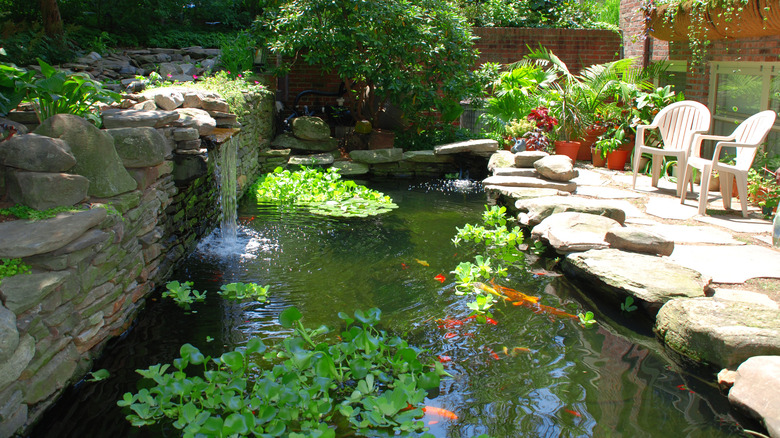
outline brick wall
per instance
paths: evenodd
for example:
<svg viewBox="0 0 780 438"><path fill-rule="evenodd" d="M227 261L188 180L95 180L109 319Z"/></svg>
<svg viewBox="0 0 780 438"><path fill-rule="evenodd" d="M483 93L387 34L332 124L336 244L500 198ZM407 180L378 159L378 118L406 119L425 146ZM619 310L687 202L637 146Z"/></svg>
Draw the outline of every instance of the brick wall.
<svg viewBox="0 0 780 438"><path fill-rule="evenodd" d="M479 64L486 62L510 63L520 60L528 51L528 47L537 48L539 44L551 50L564 61L574 73L589 65L612 61L621 58L621 37L616 33L604 30L566 29L479 28L474 28L473 33L480 38L474 44L480 52ZM283 101L287 107L291 107L297 94L304 90L311 89L333 92L337 91L341 80L324 66L310 66L300 60L293 65L285 84L285 78L278 78L277 89L281 91L277 97ZM332 105L335 101L334 97L308 96L299 101L299 107L306 105L317 108L323 105Z"/></svg>
<svg viewBox="0 0 780 438"><path fill-rule="evenodd" d="M645 38L645 19L644 12L640 9L642 0L621 0L620 12L619 27L622 32L623 56L626 58L636 58L641 65L646 49L650 51L648 58L652 61L663 60L668 59L669 53L669 43L649 36ZM648 48L646 38L650 38L650 43Z"/></svg>

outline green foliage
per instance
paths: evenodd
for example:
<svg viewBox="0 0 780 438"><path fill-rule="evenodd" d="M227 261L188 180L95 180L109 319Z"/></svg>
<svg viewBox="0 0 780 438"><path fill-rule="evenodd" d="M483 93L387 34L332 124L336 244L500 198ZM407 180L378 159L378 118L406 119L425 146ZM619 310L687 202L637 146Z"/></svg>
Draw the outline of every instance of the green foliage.
<svg viewBox="0 0 780 438"><path fill-rule="evenodd" d="M594 316L593 312L589 311L588 311L583 314L584 313L578 313L578 317L581 325L587 328L594 326L597 322L594 317Z"/></svg>
<svg viewBox="0 0 780 438"><path fill-rule="evenodd" d="M4 279L2 278L13 276L19 274L30 274L30 266L24 263L21 259L17 258L13 259L6 258L2 258L0 261L0 280Z"/></svg>
<svg viewBox="0 0 780 438"><path fill-rule="evenodd" d="M9 110L14 108L9 108L14 102L18 103L19 92L25 91L22 100L29 100L33 103L40 122L44 121L55 114L73 114L83 117L99 126L101 122L99 113L96 107L97 103L111 103L120 99L119 94L103 88L101 83L93 80L84 74L68 74L63 71L59 71L44 61L39 59L42 77L37 77L25 71L4 65L0 72L0 87L14 90L10 97L0 100L0 104Z"/></svg>
<svg viewBox="0 0 780 438"><path fill-rule="evenodd" d="M222 285L220 289L217 293L226 298L236 300L251 299L260 302L266 302L269 286L259 286L253 283L244 283L239 282Z"/></svg>
<svg viewBox="0 0 780 438"><path fill-rule="evenodd" d="M483 27L512 27L535 28L585 28L602 27L592 20L592 6L587 2L572 2L560 0L486 0L482 1L464 0L454 0L464 15L472 25Z"/></svg>
<svg viewBox="0 0 780 438"><path fill-rule="evenodd" d="M190 87L202 88L219 93L228 103L232 113L240 117L248 113L250 109L247 99L247 93L256 93L267 89L264 86L252 80L245 76L241 78L231 77L227 71L219 71L213 75L202 78L202 80L189 84Z"/></svg>
<svg viewBox="0 0 780 438"><path fill-rule="evenodd" d="M540 67L527 63L521 63L514 68L502 73L493 84L493 96L486 100L485 113L482 118L494 132L505 134L505 127L514 120L525 120L531 110L543 104L541 90L549 86L556 77Z"/></svg>
<svg viewBox="0 0 780 438"><path fill-rule="evenodd" d="M126 393L117 405L129 408L128 421L139 427L169 420L185 437L258 436L311 437L335 437L335 431L330 425L343 418L356 432L369 436L381 429L396 434L423 432L424 424L418 420L423 414L420 406L428 389L438 388L440 376L447 375L441 364L425 357L425 351L411 346L404 340L375 327L380 319L380 310L356 311L353 318L342 312L338 316L346 323L338 342L318 340L331 331L326 325L313 330L303 327L301 314L296 308L287 308L280 314L279 323L294 332L276 346L268 347L258 338L251 338L246 345L211 359L189 343L181 347L180 356L170 364L158 364L137 372L153 384L135 393Z"/></svg>
<svg viewBox="0 0 780 438"><path fill-rule="evenodd" d="M186 310L190 310L190 305L196 302L201 302L205 301L207 291L201 292L192 289L193 283L191 282L187 282L181 283L177 281L171 281L166 284L166 289L162 294L162 298L171 298L181 307Z"/></svg>
<svg viewBox="0 0 780 438"><path fill-rule="evenodd" d="M334 167L324 171L304 167L300 170L293 172L278 167L273 173L264 175L252 186L258 202L273 202L282 205L289 205L293 204L303 206L316 214L339 217L364 217L376 215L388 212L398 207L390 198L382 193L357 184L350 180L344 181Z"/></svg>
<svg viewBox="0 0 780 438"><path fill-rule="evenodd" d="M45 35L43 28L37 23L31 26L27 26L23 23L14 22L6 24L3 29L4 33L0 45L7 51L7 57L0 57L4 62L11 62L21 66L35 64L37 59L42 59L47 62L53 64L68 62L76 57L78 49L71 39L67 38L67 30L65 41L55 39Z"/></svg>
<svg viewBox="0 0 780 438"><path fill-rule="evenodd" d="M68 206L56 207L44 210L37 210L21 204L17 204L11 207L0 209L0 215L13 216L19 219L30 220L34 221L37 220L50 219L61 213L65 212L78 211L83 210L83 207L77 206Z"/></svg>
<svg viewBox="0 0 780 438"><path fill-rule="evenodd" d="M479 225L466 224L463 228L457 228L456 236L452 240L456 247L460 246L463 242L471 242L479 245L481 254L474 257L474 262L461 262L452 273L456 274L456 294L461 295L471 295L475 300L467 304L474 314L486 314L496 300L496 294L488 287L483 284L496 276L507 277L509 266L523 267L525 257L518 247L523 241L522 231L517 225L510 229L507 225L506 208L495 206L488 208L487 206L482 218L483 224Z"/></svg>
<svg viewBox="0 0 780 438"><path fill-rule="evenodd" d="M221 50L220 59L221 66L226 70L229 77L234 79L240 76L245 72L252 69L256 43L250 32L241 32L234 36L230 36L224 37L220 45Z"/></svg>
<svg viewBox="0 0 780 438"><path fill-rule="evenodd" d="M435 110L444 115L444 123L453 120L458 116L461 99L480 86L470 70L477 57L470 28L454 7L446 2L423 0L392 1L334 0L317 0L295 1L283 1L277 15L255 23L255 29L262 29L262 37L267 37L270 50L288 59L328 68L344 80L347 88L347 104L357 119L375 120L377 112L388 101L397 106L411 125L425 129L434 119L431 112Z"/></svg>
<svg viewBox="0 0 780 438"><path fill-rule="evenodd" d="M88 382L98 382L106 379L110 377L110 372L105 369L101 369L90 373L90 378L85 380Z"/></svg>
<svg viewBox="0 0 780 438"><path fill-rule="evenodd" d="M30 72L17 68L16 66L0 63L0 116L4 116L17 107L25 97L27 93L27 84L33 81L34 72Z"/></svg>
<svg viewBox="0 0 780 438"><path fill-rule="evenodd" d="M629 313L634 311L638 308L635 304L634 306L634 301L633 297L629 296L627 296L625 300L621 305L621 311Z"/></svg>

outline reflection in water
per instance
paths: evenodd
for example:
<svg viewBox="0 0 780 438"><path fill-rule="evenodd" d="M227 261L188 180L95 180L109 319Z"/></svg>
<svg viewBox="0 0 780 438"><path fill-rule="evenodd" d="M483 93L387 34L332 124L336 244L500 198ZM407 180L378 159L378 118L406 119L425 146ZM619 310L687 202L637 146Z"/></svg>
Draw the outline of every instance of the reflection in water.
<svg viewBox="0 0 780 438"><path fill-rule="evenodd" d="M272 344L288 333L276 323L281 310L294 304L303 312L306 326L326 324L336 329L342 324L335 314L373 307L381 308L383 328L442 358L444 366L455 378L443 380L439 391L430 394L426 404L447 409L458 415L457 421L429 416L422 418L437 437L472 437L484 432L494 437L739 437L726 401L709 383L713 376L695 377L667 359L645 324L620 320L620 310L592 308L579 290L561 277L543 276L536 278L528 272L516 272L499 283L540 299L540 303L574 314L592 309L601 323L594 329L582 329L577 320L536 313L527 307L498 304L494 312L495 325L465 320L469 312L463 298L453 295L454 277L450 272L461 261L471 259L474 254L465 248L454 248L450 241L457 226L480 221L485 196L472 186L447 184L391 184L372 187L390 194L401 208L381 217L335 221L290 209L244 204L239 210L236 245L227 247L211 237L180 267L173 279L194 281L196 289L210 291L206 304L192 306L198 312L187 314L168 301L151 301L135 326L122 338L112 343L94 367L108 369L113 376L105 382L83 383L69 391L33 433L33 437L75 437L176 436L175 431L132 429L114 403L126 391L135 390L139 377L132 371L175 358L182 343L190 342L214 357L255 335ZM214 292L223 284L239 281L271 286L268 304L223 302ZM436 321L449 318L466 322L449 326ZM643 326L642 330L630 330L631 324ZM428 267L414 261L426 260Z"/></svg>

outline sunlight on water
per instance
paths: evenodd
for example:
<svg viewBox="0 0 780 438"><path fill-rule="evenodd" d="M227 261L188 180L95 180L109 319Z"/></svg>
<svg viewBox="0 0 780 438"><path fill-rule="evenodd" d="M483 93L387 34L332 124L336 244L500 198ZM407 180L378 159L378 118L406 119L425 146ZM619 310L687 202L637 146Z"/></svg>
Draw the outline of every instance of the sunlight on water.
<svg viewBox="0 0 780 438"><path fill-rule="evenodd" d="M224 261L244 259L256 259L259 253L275 251L279 249L278 243L264 237L258 232L248 227L242 225L236 226L234 237L230 238L225 237L223 230L216 230L200 242L196 249L196 256L200 255L204 257L208 260L217 261Z"/></svg>

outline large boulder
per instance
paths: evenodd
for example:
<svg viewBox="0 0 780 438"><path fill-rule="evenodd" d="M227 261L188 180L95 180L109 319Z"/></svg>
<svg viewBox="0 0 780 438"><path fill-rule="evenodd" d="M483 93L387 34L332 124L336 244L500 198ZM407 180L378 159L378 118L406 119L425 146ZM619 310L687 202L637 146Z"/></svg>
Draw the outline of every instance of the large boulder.
<svg viewBox="0 0 780 438"><path fill-rule="evenodd" d="M498 168L504 168L513 167L515 160L514 155L511 151L500 150L491 155L488 164L488 171L493 172Z"/></svg>
<svg viewBox="0 0 780 438"><path fill-rule="evenodd" d="M607 217L575 212L564 212L566 213L555 214L549 217L532 229L531 238L536 241L545 241L560 254L566 254L577 251L585 251L593 249L604 249L610 246L604 239L607 232L614 226L619 226L618 222Z"/></svg>
<svg viewBox="0 0 780 438"><path fill-rule="evenodd" d="M535 161L533 165L535 169L542 177L555 181L568 182L579 175L578 171L574 169L573 162L568 156L562 155L551 155Z"/></svg>
<svg viewBox="0 0 780 438"><path fill-rule="evenodd" d="M294 136L303 140L311 140L315 141L328 139L330 136L330 126L324 121L318 117L304 116L293 119L292 126L292 131Z"/></svg>
<svg viewBox="0 0 780 438"><path fill-rule="evenodd" d="M771 355L780 355L780 322L778 306L740 300L702 297L693 299L676 299L665 303L658 313L654 330L663 342L672 349L694 360L722 367L733 368L752 356Z"/></svg>
<svg viewBox="0 0 780 438"><path fill-rule="evenodd" d="M85 176L61 173L13 171L7 173L8 193L15 202L40 210L63 206L72 206L86 199L90 183Z"/></svg>
<svg viewBox="0 0 780 438"><path fill-rule="evenodd" d="M118 154L122 160L124 166L130 168L149 167L158 165L164 161L165 153L165 139L156 129L149 127L141 127L137 128L119 128L106 130L114 139L116 149Z"/></svg>
<svg viewBox="0 0 780 438"><path fill-rule="evenodd" d="M523 213L518 216L518 220L524 225L531 226L537 225L550 216L554 214L566 212L578 212L607 217L613 219L622 225L625 223L626 213L621 209L607 202L570 196L563 197L559 196L548 196L529 199L520 199L515 204L515 208Z"/></svg>
<svg viewBox="0 0 780 438"><path fill-rule="evenodd" d="M64 172L76 165L76 159L72 154L70 146L63 140L35 134L14 135L10 140L0 143L0 164L11 167L36 172Z"/></svg>
<svg viewBox="0 0 780 438"><path fill-rule="evenodd" d="M276 137L271 144L272 147L276 149L290 149L311 152L329 152L338 149L338 140L334 138L330 137L320 140L304 140L290 134L284 133Z"/></svg>
<svg viewBox="0 0 780 438"><path fill-rule="evenodd" d="M735 382L728 394L729 401L735 406L763 423L772 438L780 438L780 356L774 355L772 356L754 356L742 363L736 370Z"/></svg>
<svg viewBox="0 0 780 438"><path fill-rule="evenodd" d="M676 298L690 298L703 297L710 278L705 278L698 272L671 262L668 258L628 252L612 249L605 249L570 254L562 261L562 269L573 278L589 285L589 289L616 303L623 302L627 296L633 297L644 310L651 315L655 315L664 303Z"/></svg>
<svg viewBox="0 0 780 438"><path fill-rule="evenodd" d="M60 138L69 144L77 163L69 172L86 177L90 181L88 194L97 197L110 197L133 190L137 187L136 182L124 167L114 145L113 137L104 131L99 129L81 117L69 114L57 114L44 121L35 131L35 133L54 138Z"/></svg>

